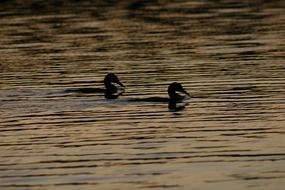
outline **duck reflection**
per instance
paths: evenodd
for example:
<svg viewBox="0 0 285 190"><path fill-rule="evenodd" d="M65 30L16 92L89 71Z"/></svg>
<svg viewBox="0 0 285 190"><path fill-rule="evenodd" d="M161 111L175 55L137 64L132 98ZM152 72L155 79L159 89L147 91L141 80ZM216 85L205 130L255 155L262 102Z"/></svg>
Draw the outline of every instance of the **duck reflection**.
<svg viewBox="0 0 285 190"><path fill-rule="evenodd" d="M104 79L104 84L105 88L86 88L72 89L66 90L66 92L75 93L82 93L86 94L91 93L104 93L105 98L108 99L115 99L119 97L119 96L123 94L125 86L121 83L118 77L113 73L110 73L106 75Z"/></svg>
<svg viewBox="0 0 285 190"><path fill-rule="evenodd" d="M171 111L180 111L184 109L188 104L189 103L182 103L170 100L168 103L168 109Z"/></svg>

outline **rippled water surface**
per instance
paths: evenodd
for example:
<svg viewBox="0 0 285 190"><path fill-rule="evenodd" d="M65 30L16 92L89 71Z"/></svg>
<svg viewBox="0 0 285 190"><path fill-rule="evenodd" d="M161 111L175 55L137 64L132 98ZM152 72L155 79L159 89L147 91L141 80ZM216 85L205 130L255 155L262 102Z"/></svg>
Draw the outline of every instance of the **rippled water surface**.
<svg viewBox="0 0 285 190"><path fill-rule="evenodd" d="M27 189L31 190L54 189L66 190L75 189L117 190L128 189L193 189L197 190L212 189L266 189L279 190L284 189L285 181L285 51L285 1L267 1L263 0L243 1L232 0L226 1L209 1L205 0L183 1L146 1L140 0L126 1L42 1L38 0L28 1L12 0L0 2L0 162L0 189ZM167 85L173 81L180 82L191 95L190 103L183 109L178 111L169 110L167 103L159 103L128 101L132 98L142 98L154 96L167 97ZM105 74L114 71L126 87L124 94L117 99L107 100L103 94L88 94L66 93L66 89L89 87L103 87L102 81Z"/></svg>

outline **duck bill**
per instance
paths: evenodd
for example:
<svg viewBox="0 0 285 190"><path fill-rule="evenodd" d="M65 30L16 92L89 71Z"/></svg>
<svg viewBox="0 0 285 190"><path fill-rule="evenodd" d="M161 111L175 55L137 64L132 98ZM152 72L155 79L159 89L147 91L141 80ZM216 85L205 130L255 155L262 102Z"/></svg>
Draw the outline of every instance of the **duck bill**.
<svg viewBox="0 0 285 190"><path fill-rule="evenodd" d="M122 87L126 87L119 81L117 81L117 84L121 86Z"/></svg>
<svg viewBox="0 0 285 190"><path fill-rule="evenodd" d="M190 94L183 89L180 91L190 97Z"/></svg>

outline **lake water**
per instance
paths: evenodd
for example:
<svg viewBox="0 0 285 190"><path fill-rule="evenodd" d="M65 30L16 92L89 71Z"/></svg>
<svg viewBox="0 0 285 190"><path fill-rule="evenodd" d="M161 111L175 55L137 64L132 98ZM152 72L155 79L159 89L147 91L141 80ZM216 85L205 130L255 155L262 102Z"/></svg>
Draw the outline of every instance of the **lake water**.
<svg viewBox="0 0 285 190"><path fill-rule="evenodd" d="M103 1L42 1L38 0L26 1L14 0L0 2L0 185L0 189L10 190L14 189L33 190L46 189L75 190L169 189L176 190L232 189L284 190L285 181L285 13L285 4L283 0L269 1L262 0L244 1L232 0L210 1L205 0L181 1L145 1L141 0ZM159 103L127 101L131 98L141 98L154 96L167 97L167 85L174 81L181 82L192 98L184 110L176 111L169 110L166 103ZM103 87L102 80L108 72L115 72L126 87L124 94L117 99L108 100L101 94L86 94L66 93L65 89L88 87Z"/></svg>

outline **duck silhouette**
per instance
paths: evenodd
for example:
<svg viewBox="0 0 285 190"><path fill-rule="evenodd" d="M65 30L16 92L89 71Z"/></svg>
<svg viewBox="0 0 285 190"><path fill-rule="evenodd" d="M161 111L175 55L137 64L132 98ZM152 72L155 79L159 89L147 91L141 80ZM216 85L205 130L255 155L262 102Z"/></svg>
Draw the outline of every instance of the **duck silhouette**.
<svg viewBox="0 0 285 190"><path fill-rule="evenodd" d="M104 81L104 84L105 88L84 88L72 89L66 90L66 92L73 93L82 93L86 94L93 93L104 93L106 99L114 99L121 95L124 91L124 87L125 87L120 81L118 77L113 73L108 73L105 77L103 83ZM117 84L123 88L121 88L119 89L115 84Z"/></svg>
<svg viewBox="0 0 285 190"><path fill-rule="evenodd" d="M172 82L168 87L168 93L169 97L155 97L139 98L131 99L131 101L148 102L157 102L168 103L168 108L171 110L179 110L184 108L186 104L185 104L181 106L177 106L177 103L181 103L188 97L189 99L190 95L184 88L183 88L181 84L177 82ZM186 95L180 95L178 92L185 94Z"/></svg>

